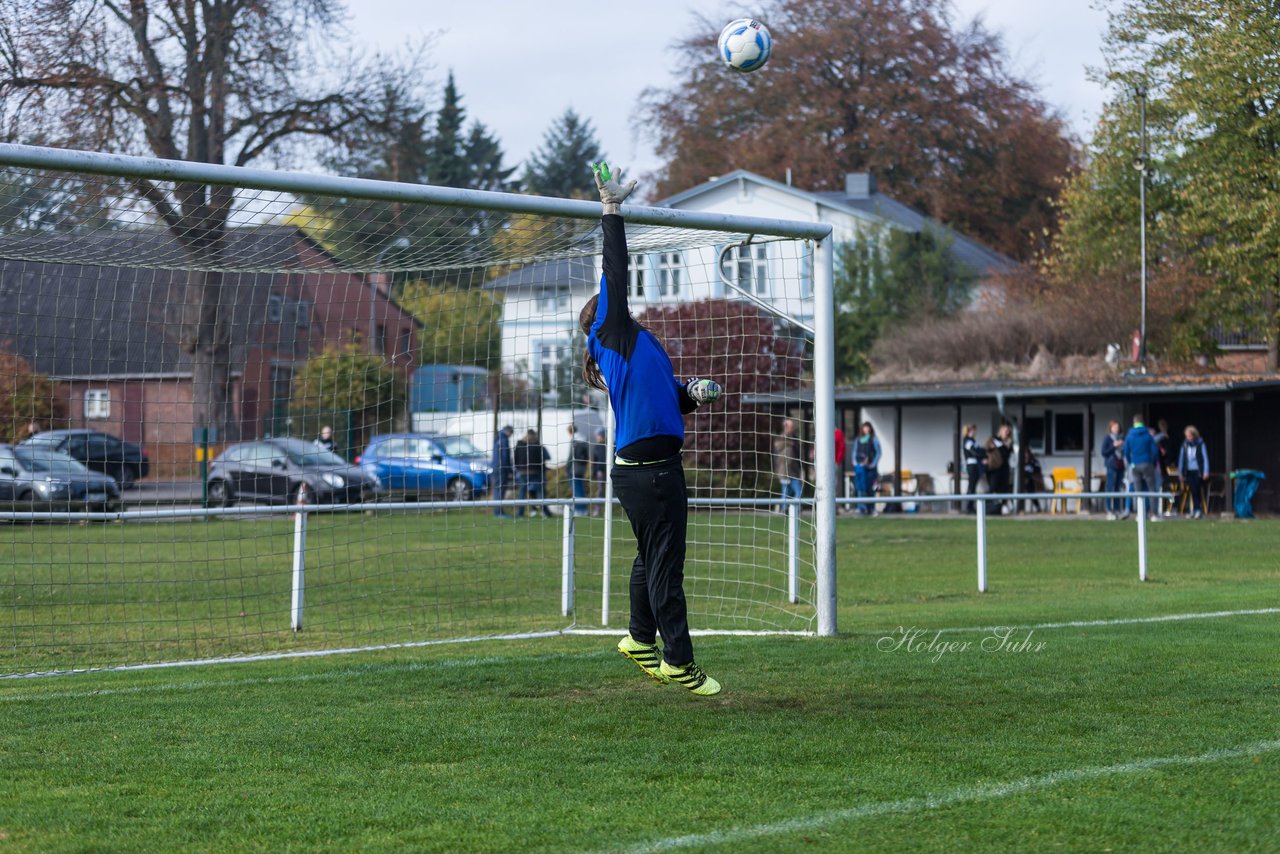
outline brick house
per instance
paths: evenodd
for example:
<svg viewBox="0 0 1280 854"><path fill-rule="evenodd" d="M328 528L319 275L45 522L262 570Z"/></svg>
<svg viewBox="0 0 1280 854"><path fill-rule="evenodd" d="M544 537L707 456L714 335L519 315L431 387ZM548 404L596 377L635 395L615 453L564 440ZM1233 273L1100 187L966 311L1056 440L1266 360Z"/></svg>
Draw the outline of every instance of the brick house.
<svg viewBox="0 0 1280 854"><path fill-rule="evenodd" d="M187 278L182 252L165 231L123 230L88 234L43 234L0 237L0 348L25 358L35 370L56 380L67 404L68 426L96 428L150 446L191 445L193 420L191 357L178 345L177 334ZM407 374L415 367L420 323L386 294L385 276L343 272L328 253L294 227L270 225L231 230L226 251L235 270L223 273L224 304L231 313L232 400L241 439L267 434L287 403L294 369L327 347L350 341L368 347Z"/></svg>

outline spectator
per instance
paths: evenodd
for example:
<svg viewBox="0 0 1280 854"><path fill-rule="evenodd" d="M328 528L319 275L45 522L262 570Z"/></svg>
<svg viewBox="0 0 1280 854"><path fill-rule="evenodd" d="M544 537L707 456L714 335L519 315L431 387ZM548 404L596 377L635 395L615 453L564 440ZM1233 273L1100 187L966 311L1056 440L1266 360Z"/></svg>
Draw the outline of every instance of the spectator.
<svg viewBox="0 0 1280 854"><path fill-rule="evenodd" d="M593 498L604 498L606 491L607 465L607 435L605 429L596 430L595 439L590 448L591 476L593 484ZM592 505L591 510L591 516L600 516L603 512L603 505Z"/></svg>
<svg viewBox="0 0 1280 854"><path fill-rule="evenodd" d="M856 493L859 498L874 497L878 473L878 465L882 452L881 445L870 422L864 422L860 429L860 434L854 444L854 472ZM863 515L873 515L875 508L874 503L858 504L858 514Z"/></svg>
<svg viewBox="0 0 1280 854"><path fill-rule="evenodd" d="M31 421L25 425L23 437L25 439L36 435L41 432L43 428L39 422L35 421Z"/></svg>
<svg viewBox="0 0 1280 854"><path fill-rule="evenodd" d="M1011 427L1007 424L1001 424L995 435L989 438L986 446L987 480L991 492L997 494L1007 494L1011 492L1012 448ZM1003 515L1004 505L1002 500L990 506L991 511Z"/></svg>
<svg viewBox="0 0 1280 854"><path fill-rule="evenodd" d="M1024 445L1021 452L1021 467L1023 483L1022 492L1029 494L1036 494L1043 491L1043 472L1041 464L1029 446ZM1036 498L1029 501L1036 513L1042 512L1040 500Z"/></svg>
<svg viewBox="0 0 1280 854"><path fill-rule="evenodd" d="M835 492L837 499L845 494L844 477L846 454L846 442L843 430L838 427L835 430L835 446L834 450L835 456L835 467L836 471Z"/></svg>
<svg viewBox="0 0 1280 854"><path fill-rule="evenodd" d="M984 474L987 451L976 441L977 425L973 423L965 424L963 435L962 448L968 480L967 494L971 496L976 495L979 483ZM971 514L976 512L976 503L971 501L966 504L966 512Z"/></svg>
<svg viewBox="0 0 1280 854"><path fill-rule="evenodd" d="M1193 510L1192 517L1196 519L1202 518L1204 514L1204 497L1203 493L1204 483L1209 474L1209 467L1206 446L1196 426L1188 425L1184 432L1184 442L1179 452L1177 470L1180 477L1191 498Z"/></svg>
<svg viewBox="0 0 1280 854"><path fill-rule="evenodd" d="M1110 420L1108 432L1101 442L1100 452L1106 472L1106 493L1118 493L1124 491L1125 462L1123 456L1124 439L1121 433L1121 423L1117 420ZM1108 520L1113 521L1128 515L1125 499L1108 497L1104 502Z"/></svg>
<svg viewBox="0 0 1280 854"><path fill-rule="evenodd" d="M328 425L323 425L318 436L313 443L320 449L333 453L335 450L336 444L333 438L332 428Z"/></svg>
<svg viewBox="0 0 1280 854"><path fill-rule="evenodd" d="M1156 475L1157 488L1159 492L1165 493L1165 479L1172 476L1175 466L1175 455L1173 451L1172 439L1168 436L1168 422L1164 419L1159 419L1154 434L1159 454ZM1166 509L1162 515L1170 515L1170 511ZM1161 498L1161 506L1166 499Z"/></svg>
<svg viewBox="0 0 1280 854"><path fill-rule="evenodd" d="M496 500L505 500L515 478L510 439L515 429L510 425L505 425L497 434L494 441L492 462L493 480L492 497ZM494 517L511 518L501 505L494 508Z"/></svg>
<svg viewBox="0 0 1280 854"><path fill-rule="evenodd" d="M535 500L544 498L545 468L549 455L546 448L540 444L537 432L530 427L524 439L518 442L514 450L514 462L517 486L517 497L521 500L530 499ZM541 505L542 515L548 517L552 515L546 505ZM516 515L522 517L526 513L523 505L517 509ZM530 517L537 515L532 510L539 505L531 505Z"/></svg>
<svg viewBox="0 0 1280 854"><path fill-rule="evenodd" d="M1130 484L1135 492L1156 492L1155 468L1158 463L1158 448L1152 433L1145 425L1142 415L1135 415L1133 419L1133 427L1125 437L1122 452L1124 460L1127 464ZM1157 500L1149 506L1149 515L1152 521L1159 520Z"/></svg>
<svg viewBox="0 0 1280 854"><path fill-rule="evenodd" d="M773 442L775 472L781 483L781 496L784 501L791 498L798 499L803 496L803 460L800 439L797 433L797 425L793 419L784 419L782 433ZM786 506L780 506L780 512L786 512Z"/></svg>
<svg viewBox="0 0 1280 854"><path fill-rule="evenodd" d="M576 438L577 430L576 425L570 423L566 429L569 436L570 448L566 465L566 472L570 478L573 498L578 499L587 497L587 481L590 462L590 450L587 443ZM575 503L572 512L578 516L586 515L587 505Z"/></svg>

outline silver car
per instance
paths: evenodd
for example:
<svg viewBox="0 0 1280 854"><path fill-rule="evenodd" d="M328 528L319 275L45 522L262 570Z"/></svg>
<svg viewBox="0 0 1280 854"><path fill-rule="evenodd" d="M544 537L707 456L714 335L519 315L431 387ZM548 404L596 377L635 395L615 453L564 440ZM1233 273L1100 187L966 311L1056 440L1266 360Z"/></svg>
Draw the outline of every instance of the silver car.
<svg viewBox="0 0 1280 854"><path fill-rule="evenodd" d="M0 506L21 511L46 510L92 511L111 510L118 508L120 495L118 484L111 477L91 470L67 454L47 448L4 445L0 443Z"/></svg>

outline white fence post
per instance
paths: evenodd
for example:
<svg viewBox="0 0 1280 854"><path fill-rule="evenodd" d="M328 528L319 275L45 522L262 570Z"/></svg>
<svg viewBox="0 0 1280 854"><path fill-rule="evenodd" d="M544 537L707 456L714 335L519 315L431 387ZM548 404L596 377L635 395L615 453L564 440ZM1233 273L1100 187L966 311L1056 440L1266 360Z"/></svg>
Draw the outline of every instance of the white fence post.
<svg viewBox="0 0 1280 854"><path fill-rule="evenodd" d="M987 565L986 542L986 501L979 500L975 502L976 507L977 549L977 568L978 592L985 593L987 589Z"/></svg>
<svg viewBox="0 0 1280 854"><path fill-rule="evenodd" d="M1148 576L1147 549L1147 522L1146 505L1147 499L1140 495L1136 499L1138 542L1139 580L1145 582Z"/></svg>
<svg viewBox="0 0 1280 854"><path fill-rule="evenodd" d="M799 603L798 583L799 563L799 513L800 505L798 501L792 500L788 505L788 601L793 604Z"/></svg>
<svg viewBox="0 0 1280 854"><path fill-rule="evenodd" d="M572 505L565 505L562 550L562 616L568 617L572 615L574 608L574 567L575 545L575 518Z"/></svg>
<svg viewBox="0 0 1280 854"><path fill-rule="evenodd" d="M295 514L293 558L291 620L291 627L294 632L301 632L304 598L304 588L307 514L303 508L306 503L307 488L305 483L299 485L297 501L299 509Z"/></svg>

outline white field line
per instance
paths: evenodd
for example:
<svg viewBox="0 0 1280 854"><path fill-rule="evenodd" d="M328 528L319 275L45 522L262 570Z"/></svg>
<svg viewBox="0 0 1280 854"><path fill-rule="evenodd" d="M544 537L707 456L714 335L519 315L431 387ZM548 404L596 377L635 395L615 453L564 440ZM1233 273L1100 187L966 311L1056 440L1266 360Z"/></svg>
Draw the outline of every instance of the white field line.
<svg viewBox="0 0 1280 854"><path fill-rule="evenodd" d="M765 630L742 630L690 629L691 636L718 637L816 637L815 633L811 631ZM624 626L616 629L598 628L570 628L563 632L568 635L597 636L616 636L620 637L628 631Z"/></svg>
<svg viewBox="0 0 1280 854"><path fill-rule="evenodd" d="M880 816L918 813L963 804L1003 799L1064 784L1124 775L1165 768L1180 768L1242 758L1280 750L1280 740L1268 740L1242 746L1211 751L1197 755L1156 757L1117 764L1058 771L1008 782L959 787L942 793L893 801L881 801L779 821L704 833L665 838L623 849L634 854L646 854L698 846L727 845L780 834L813 831L836 823Z"/></svg>
<svg viewBox="0 0 1280 854"><path fill-rule="evenodd" d="M993 631L999 629L1023 629L1034 630L1114 626L1169 622L1273 614L1280 614L1280 607L1255 609L1164 615L1145 617L1074 621L1010 626L988 626L944 628L930 631L939 631L943 633L973 633Z"/></svg>

